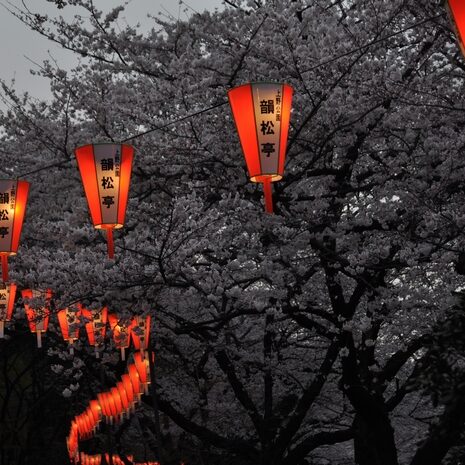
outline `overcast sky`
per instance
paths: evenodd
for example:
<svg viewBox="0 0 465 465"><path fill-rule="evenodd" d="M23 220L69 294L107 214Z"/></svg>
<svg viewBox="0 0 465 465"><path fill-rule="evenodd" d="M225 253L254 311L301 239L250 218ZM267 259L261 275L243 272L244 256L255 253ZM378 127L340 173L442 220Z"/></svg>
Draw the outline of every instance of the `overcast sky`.
<svg viewBox="0 0 465 465"><path fill-rule="evenodd" d="M38 34L31 31L3 7L9 3L11 9L15 6L21 6L22 0L0 0L0 78L9 82L15 78L15 87L21 92L26 91L39 98L45 98L49 95L48 88L48 81L30 74L29 70L36 67L30 60L39 63L51 56L55 58L62 67L69 68L77 61L72 52L64 51ZM160 13L165 16L170 14L176 18L186 19L192 10L201 11L208 9L212 11L216 8L222 8L222 0L188 0L180 2L176 0L130 0L125 12L120 16L120 22L123 26L125 21L132 26L140 22L142 30L150 29L151 21L146 14L156 15ZM68 11L68 7L64 10L57 10L53 4L44 0L23 0L32 11L36 13L54 15ZM124 0L93 0L96 7L105 11L124 3Z"/></svg>

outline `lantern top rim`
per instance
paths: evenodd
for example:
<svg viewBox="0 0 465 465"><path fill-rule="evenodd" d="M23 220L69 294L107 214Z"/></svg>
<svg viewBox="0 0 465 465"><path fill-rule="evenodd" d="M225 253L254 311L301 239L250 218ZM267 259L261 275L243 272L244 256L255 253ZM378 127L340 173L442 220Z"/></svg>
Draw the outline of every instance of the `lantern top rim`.
<svg viewBox="0 0 465 465"><path fill-rule="evenodd" d="M286 86L292 89L293 91L293 89L292 85L288 84L287 82L267 81L250 81L252 82L247 82L228 89L228 93L233 90L242 87L259 84L264 84L281 85Z"/></svg>
<svg viewBox="0 0 465 465"><path fill-rule="evenodd" d="M118 142L95 142L93 143L89 143L80 145L76 147L75 146L75 150L90 146L105 145L112 145L125 146L129 148L134 149L134 146L126 143Z"/></svg>

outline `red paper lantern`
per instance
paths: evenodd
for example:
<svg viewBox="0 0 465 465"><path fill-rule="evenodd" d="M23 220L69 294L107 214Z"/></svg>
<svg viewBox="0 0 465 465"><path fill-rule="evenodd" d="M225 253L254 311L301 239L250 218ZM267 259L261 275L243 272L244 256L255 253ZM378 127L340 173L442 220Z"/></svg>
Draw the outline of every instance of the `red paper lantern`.
<svg viewBox="0 0 465 465"><path fill-rule="evenodd" d="M142 355L141 352L134 352L134 364L137 370L141 384L144 386L144 393L147 394L148 392L148 384L150 384L150 371L149 360Z"/></svg>
<svg viewBox="0 0 465 465"><path fill-rule="evenodd" d="M119 319L116 314L108 314L108 317L110 325L110 329L112 330L114 342L116 347L120 349L121 353L121 357L124 362L125 359L125 348L128 348L130 344L130 336L132 327L134 323L133 322L127 323L126 321Z"/></svg>
<svg viewBox="0 0 465 465"><path fill-rule="evenodd" d="M76 149L75 153L94 226L94 228L107 230L108 254L111 259L114 255L113 229L122 228L124 224L126 208L128 197L134 151L133 147L125 144L108 144L103 143L86 145Z"/></svg>
<svg viewBox="0 0 465 465"><path fill-rule="evenodd" d="M4 323L11 320L13 312L15 298L17 286L13 283L10 284L0 283L0 338L4 338Z"/></svg>
<svg viewBox="0 0 465 465"><path fill-rule="evenodd" d="M131 405L134 411L135 401L136 403L135 398L134 388L130 377L128 374L124 374L123 376L122 374L122 383L126 392L126 394L128 401Z"/></svg>
<svg viewBox="0 0 465 465"><path fill-rule="evenodd" d="M134 394L138 401L140 401L142 392L143 390L141 386L140 378L136 367L134 364L132 364L128 366L128 374L132 384Z"/></svg>
<svg viewBox="0 0 465 465"><path fill-rule="evenodd" d="M79 314L80 312L71 311L67 308L59 311L57 314L58 319L63 338L66 341L70 344L70 353L73 354L74 353L73 342L79 338L79 325L80 321ZM70 326L74 326L74 327L70 332Z"/></svg>
<svg viewBox="0 0 465 465"><path fill-rule="evenodd" d="M89 344L95 347L95 352L96 358L99 358L99 353L98 348L103 342L105 336L107 319L107 314L108 312L106 306L102 309L91 310L83 308L81 304L78 304L78 307L82 316L87 320L89 320L85 325L89 341Z"/></svg>
<svg viewBox="0 0 465 465"><path fill-rule="evenodd" d="M130 406L131 406L128 397L125 387L122 381L121 381L116 384L116 388L118 391L121 401L123 408L123 413L128 413Z"/></svg>
<svg viewBox="0 0 465 465"><path fill-rule="evenodd" d="M461 48L462 53L465 57L465 2L462 0L448 0L448 8L453 25L456 32L456 36L458 41Z"/></svg>
<svg viewBox="0 0 465 465"><path fill-rule="evenodd" d="M151 318L149 314L145 317L141 316L135 316L133 319L133 325L131 331L131 335L135 348L143 353L148 348L150 331L150 326Z"/></svg>
<svg viewBox="0 0 465 465"><path fill-rule="evenodd" d="M228 97L244 154L251 182L263 183L265 198L265 205L267 213L273 213L272 192L271 183L280 180L283 176L293 91L292 87L286 84L272 83L253 83L239 86L228 91Z"/></svg>
<svg viewBox="0 0 465 465"><path fill-rule="evenodd" d="M45 306L38 308L32 308L26 300L24 303L29 326L31 332L35 332L37 336L37 344L40 349L42 346L42 333L46 332L48 327L50 312L50 302L52 295L52 291L49 289L44 292L36 290L26 289L22 291L22 299L45 298L46 302Z"/></svg>
<svg viewBox="0 0 465 465"><path fill-rule="evenodd" d="M12 255L16 255L18 248L26 207L29 189L29 183L25 181L13 180L0 180L0 252L2 263L2 278L4 282L8 282L8 256Z"/></svg>

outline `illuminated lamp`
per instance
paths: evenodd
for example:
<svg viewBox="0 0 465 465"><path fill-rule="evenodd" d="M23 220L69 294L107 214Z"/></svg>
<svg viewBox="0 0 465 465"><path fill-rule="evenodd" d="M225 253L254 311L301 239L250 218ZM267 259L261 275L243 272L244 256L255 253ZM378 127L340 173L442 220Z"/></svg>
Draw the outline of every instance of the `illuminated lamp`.
<svg viewBox="0 0 465 465"><path fill-rule="evenodd" d="M37 345L40 349L42 346L42 333L47 332L50 314L50 302L52 295L52 291L49 289L44 292L36 290L26 289L22 291L22 296L25 300L24 304L29 326L31 332L36 333L37 339ZM28 301L34 298L45 298L45 306L38 308L33 308Z"/></svg>
<svg viewBox="0 0 465 465"><path fill-rule="evenodd" d="M74 349L73 345L74 341L79 338L79 325L80 321L79 316L79 312L71 311L68 308L58 311L57 315L59 324L62 334L64 340L70 344L70 354L74 354Z"/></svg>
<svg viewBox="0 0 465 465"><path fill-rule="evenodd" d="M130 344L130 337L131 329L134 323L133 322L126 324L123 320L119 319L116 314L108 314L109 323L113 334L113 338L115 345L121 352L121 357L124 362L125 358L125 348L128 348Z"/></svg>
<svg viewBox="0 0 465 465"><path fill-rule="evenodd" d="M141 384L144 386L144 393L148 395L148 384L150 384L150 368L148 359L142 356L141 352L134 352L134 364L137 370Z"/></svg>
<svg viewBox="0 0 465 465"><path fill-rule="evenodd" d="M134 150L132 146L124 144L99 143L81 146L75 150L76 157L89 207L92 220L95 228L106 230L107 234L108 254L109 258L114 258L113 229L123 228L128 197Z"/></svg>
<svg viewBox="0 0 465 465"><path fill-rule="evenodd" d="M140 350L143 354L145 349L147 350L149 342L150 330L150 326L151 318L149 314L145 317L141 316L134 316L133 320L131 332L131 336L136 350Z"/></svg>
<svg viewBox="0 0 465 465"><path fill-rule="evenodd" d="M106 393L98 393L97 396L98 401L101 408L102 414L104 415L106 423L112 423L112 413L110 409L110 407L107 401Z"/></svg>
<svg viewBox="0 0 465 465"><path fill-rule="evenodd" d="M17 288L16 284L12 283L10 284L0 283L0 338L4 338L4 327L5 323L11 320L13 312L15 297Z"/></svg>
<svg viewBox="0 0 465 465"><path fill-rule="evenodd" d="M131 380L132 385L133 387L133 391L138 401L140 401L142 392L143 391L141 387L140 378L136 367L133 363L128 366L128 374Z"/></svg>
<svg viewBox="0 0 465 465"><path fill-rule="evenodd" d="M126 390L124 385L122 381L121 381L116 384L116 388L118 391L121 401L123 409L123 417L125 412L126 413L129 418L129 409L131 405L130 404Z"/></svg>
<svg viewBox="0 0 465 465"><path fill-rule="evenodd" d="M98 347L102 345L105 336L107 319L107 308L92 310L86 309L80 304L78 304L78 308L79 308L82 316L88 321L85 325L86 330L88 337L90 345L95 347L95 354L96 358L99 358L99 354Z"/></svg>
<svg viewBox="0 0 465 465"><path fill-rule="evenodd" d="M19 245L20 238L26 207L29 189L29 183L25 181L13 180L0 180L0 252L2 264L2 278L4 282L8 282L8 256L12 255L16 255Z"/></svg>
<svg viewBox="0 0 465 465"><path fill-rule="evenodd" d="M136 403L134 388L130 377L128 374L124 374L121 379L127 396L128 401L131 405L133 413L135 410L135 401Z"/></svg>
<svg viewBox="0 0 465 465"><path fill-rule="evenodd" d="M102 414L102 410L100 405L98 401L94 399L90 401L89 406L89 410L91 413L93 417L96 424L98 424L101 420Z"/></svg>
<svg viewBox="0 0 465 465"><path fill-rule="evenodd" d="M284 172L285 157L290 118L293 89L288 84L272 83L249 83L234 88L228 91L228 97L246 162L251 182L263 183L265 198L265 209L267 213L273 213L272 188L271 183L282 179Z"/></svg>
<svg viewBox="0 0 465 465"><path fill-rule="evenodd" d="M447 4L448 6L449 14L456 34L457 40L461 49L463 55L465 56L465 2L462 0L448 0Z"/></svg>
<svg viewBox="0 0 465 465"><path fill-rule="evenodd" d="M118 419L122 417L123 409L123 404L118 390L117 387L113 387L110 391L110 394L112 398L113 402L115 406L115 409L117 416Z"/></svg>

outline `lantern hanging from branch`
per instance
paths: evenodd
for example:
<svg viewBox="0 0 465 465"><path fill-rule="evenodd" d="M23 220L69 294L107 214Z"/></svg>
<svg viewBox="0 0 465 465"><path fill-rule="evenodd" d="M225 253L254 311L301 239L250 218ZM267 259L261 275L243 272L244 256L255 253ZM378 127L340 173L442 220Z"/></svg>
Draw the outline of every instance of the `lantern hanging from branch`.
<svg viewBox="0 0 465 465"><path fill-rule="evenodd" d="M80 323L79 312L71 311L67 308L59 311L57 314L58 319L63 338L66 341L70 344L70 353L73 354L74 350L73 345L75 340L79 339L79 325Z"/></svg>
<svg viewBox="0 0 465 465"><path fill-rule="evenodd" d="M134 148L125 144L107 144L103 143L86 145L76 149L75 153L80 172L92 219L95 228L106 230L107 234L108 254L110 258L114 258L113 229L122 228L124 224L126 208L128 198Z"/></svg>
<svg viewBox="0 0 465 465"><path fill-rule="evenodd" d="M283 176L293 91L292 87L286 84L272 83L252 83L236 87L228 91L228 96L251 181L263 183L265 198L265 208L268 213L273 213L272 190L271 183L280 180Z"/></svg>
<svg viewBox="0 0 465 465"><path fill-rule="evenodd" d="M131 336L136 350L140 350L143 356L145 350L147 350L149 342L150 330L150 326L151 318L149 314L145 317L141 316L134 316L133 320L131 332Z"/></svg>
<svg viewBox="0 0 465 465"><path fill-rule="evenodd" d="M102 309L97 309L93 310L85 309L81 304L77 304L80 310L80 314L88 321L85 325L90 345L95 347L95 352L96 358L99 358L99 353L98 349L103 343L106 331L107 315L108 312L106 306Z"/></svg>
<svg viewBox="0 0 465 465"><path fill-rule="evenodd" d="M52 295L52 291L49 289L44 292L36 290L26 289L22 291L22 298L27 300L24 303L29 326L31 332L35 332L37 336L37 345L40 349L42 346L42 333L46 332L48 327L50 312L50 302ZM45 305L35 308L35 306L31 306L28 300L39 298L45 299Z"/></svg>
<svg viewBox="0 0 465 465"><path fill-rule="evenodd" d="M456 33L457 40L460 46L463 55L465 56L465 2L462 0L449 0L447 1L449 13Z"/></svg>
<svg viewBox="0 0 465 465"><path fill-rule="evenodd" d="M11 320L13 312L15 298L17 286L13 283L8 284L0 283L0 338L4 338L4 323Z"/></svg>
<svg viewBox="0 0 465 465"><path fill-rule="evenodd" d="M25 181L13 180L0 180L0 252L2 264L2 278L4 282L8 282L8 256L12 255L16 255L19 245L20 238L26 207L29 189L29 183Z"/></svg>
<svg viewBox="0 0 465 465"><path fill-rule="evenodd" d="M130 335L133 324L133 322L127 323L123 320L118 318L117 314L108 314L109 323L113 334L113 338L115 345L121 352L121 357L124 362L125 358L125 349L129 347L130 343Z"/></svg>

